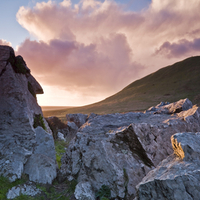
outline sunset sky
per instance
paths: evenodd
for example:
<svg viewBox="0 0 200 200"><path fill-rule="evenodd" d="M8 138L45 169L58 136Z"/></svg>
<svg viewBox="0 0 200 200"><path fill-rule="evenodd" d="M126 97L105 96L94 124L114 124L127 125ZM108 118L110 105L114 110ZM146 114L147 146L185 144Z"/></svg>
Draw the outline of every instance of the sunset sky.
<svg viewBox="0 0 200 200"><path fill-rule="evenodd" d="M200 0L105 0L57 0L51 1L43 0L8 0L0 2L0 44L10 44L15 50L17 55L22 55L33 75L43 87L45 94L41 95L37 95L39 104L51 106L75 106L84 105L96 102L105 98L119 91L133 81L138 79L163 67L191 56L200 55Z"/></svg>

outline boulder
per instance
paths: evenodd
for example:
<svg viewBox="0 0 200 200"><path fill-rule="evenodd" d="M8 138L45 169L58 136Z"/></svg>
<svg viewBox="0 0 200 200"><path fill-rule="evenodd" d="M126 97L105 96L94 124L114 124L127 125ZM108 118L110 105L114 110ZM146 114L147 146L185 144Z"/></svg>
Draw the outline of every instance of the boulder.
<svg viewBox="0 0 200 200"><path fill-rule="evenodd" d="M76 199L85 200L95 200L95 194L92 190L92 187L90 183L88 182L79 182L76 187L75 191L74 195L75 194Z"/></svg>
<svg viewBox="0 0 200 200"><path fill-rule="evenodd" d="M40 86L34 78L30 84L27 78L31 76L30 71L26 65L26 64L21 56L15 57L14 51L11 47L5 46L0 46L0 175L6 176L12 181L19 179L24 171L24 167L34 152L36 147L40 141L37 141L35 128L39 125L43 126L46 130L45 135L51 136L51 131L46 121L43 117L42 111L40 107L37 103L36 94L38 90L34 90L34 85ZM45 152L39 152L42 154ZM54 140L51 138L52 142Z"/></svg>
<svg viewBox="0 0 200 200"><path fill-rule="evenodd" d="M41 190L37 188L36 187L32 182L30 182L22 185L18 185L11 188L8 192L6 196L7 196L7 199L13 199L21 195L35 196L41 194Z"/></svg>
<svg viewBox="0 0 200 200"><path fill-rule="evenodd" d="M111 198L126 199L133 199L136 194L136 187L149 171L155 168L159 163L173 152L171 145L170 137L177 132L184 132L189 131L193 132L200 131L200 112L199 108L195 106L191 108L191 104L187 110L171 114L164 112L154 114L153 112L137 113L132 112L123 114L115 113L117 114L101 115L97 116L89 120L79 128L75 138L71 142L65 154L61 159L62 163L58 176L60 181L64 180L66 178L70 180L74 178L78 180L78 183L89 183L92 187L92 192L96 192L104 185L108 186L111 191ZM180 105L176 101L173 105ZM181 102L185 102L188 100L182 100Z"/></svg>
<svg viewBox="0 0 200 200"><path fill-rule="evenodd" d="M184 200L196 200L200 199L200 162L199 157L200 153L199 149L200 141L200 133L186 132L188 133L177 133L171 137L172 145L174 153L161 162L155 169L149 172L137 186L137 196L134 200L166 200L164 199L173 200L182 200L184 196Z"/></svg>
<svg viewBox="0 0 200 200"><path fill-rule="evenodd" d="M66 117L67 121L74 122L78 127L79 128L85 123L88 116L89 115L78 113L76 114L67 114Z"/></svg>
<svg viewBox="0 0 200 200"><path fill-rule="evenodd" d="M54 142L53 137L52 135L46 134L42 127L38 127L35 129L36 137L36 145L32 154L25 165L24 169L24 173L29 175L29 180L32 181L44 184L48 184L47 183L51 184L54 179L55 179L57 174L56 172L57 166L56 159Z"/></svg>

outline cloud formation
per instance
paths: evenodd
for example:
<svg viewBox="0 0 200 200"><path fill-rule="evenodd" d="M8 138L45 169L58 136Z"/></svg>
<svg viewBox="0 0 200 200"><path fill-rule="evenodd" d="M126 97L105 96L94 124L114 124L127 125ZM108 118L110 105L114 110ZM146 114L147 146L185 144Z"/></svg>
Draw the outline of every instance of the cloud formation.
<svg viewBox="0 0 200 200"><path fill-rule="evenodd" d="M70 0L64 0L60 4L51 1L36 4L34 8L29 8L21 7L17 14L17 19L19 23L33 35L38 39L36 41L26 40L20 46L17 53L23 56L34 74L43 85L53 85L72 92L77 91L85 97L90 95L105 97L118 91L131 82L158 69L188 56L199 54L200 48L199 40L200 26L199 22L200 18L200 0L193 0L189 1L185 0L152 0L149 8L140 12L127 11L124 7L111 0L100 1L96 0L82 0L77 4L73 5Z"/></svg>
<svg viewBox="0 0 200 200"><path fill-rule="evenodd" d="M183 39L179 41L176 43L165 42L165 43L161 45L161 46L156 52L156 54L161 54L168 57L168 58L177 57L187 56L187 54L191 55L194 52L200 52L200 38L198 38L191 41L190 41Z"/></svg>
<svg viewBox="0 0 200 200"><path fill-rule="evenodd" d="M4 45L11 46L11 43L6 41L7 40L0 39L0 45Z"/></svg>

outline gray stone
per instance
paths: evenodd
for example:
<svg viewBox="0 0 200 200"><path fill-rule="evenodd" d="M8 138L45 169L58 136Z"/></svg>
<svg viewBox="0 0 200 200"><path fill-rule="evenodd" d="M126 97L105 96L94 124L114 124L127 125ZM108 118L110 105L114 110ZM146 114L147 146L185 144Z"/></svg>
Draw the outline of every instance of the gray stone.
<svg viewBox="0 0 200 200"><path fill-rule="evenodd" d="M187 133L177 133L171 137L172 145L175 154L171 155L164 160L153 170L149 172L137 186L137 196L134 200L155 200L159 199L162 200L166 199L171 200L183 199L190 200L196 200L200 199L200 162L199 158L200 148L199 149L200 141L200 133L185 132Z"/></svg>
<svg viewBox="0 0 200 200"><path fill-rule="evenodd" d="M154 107L149 108L147 111L148 112L152 112L153 110L154 114L159 114L163 113L167 114L180 113L182 111L188 110L189 109L193 107L191 106L193 106L191 101L190 100L186 98L187 99L182 99L176 102L168 104L170 103L166 102L162 102L156 106Z"/></svg>
<svg viewBox="0 0 200 200"><path fill-rule="evenodd" d="M70 131L74 131L77 132L78 130L78 129L77 125L73 122L68 121L67 124L70 130Z"/></svg>
<svg viewBox="0 0 200 200"><path fill-rule="evenodd" d="M29 175L29 180L40 183L45 184L51 184L54 179L55 179L57 174L56 173L57 166L54 160L47 156L43 154L32 154L25 166L25 168L24 173L25 173Z"/></svg>
<svg viewBox="0 0 200 200"><path fill-rule="evenodd" d="M76 136L77 130L78 132L78 128L77 125L73 122L68 122L70 121L67 122L68 128L68 132L65 138L67 139L65 140L69 142Z"/></svg>
<svg viewBox="0 0 200 200"><path fill-rule="evenodd" d="M37 142L33 153L26 164L25 163L24 172L25 173L29 175L29 180L32 181L45 184L47 183L51 184L54 179L55 179L57 174L56 171L57 168L55 151L54 142L52 135L47 134L41 127L37 127L35 130L36 134L36 142Z"/></svg>
<svg viewBox="0 0 200 200"><path fill-rule="evenodd" d="M87 121L97 116L98 116L98 115L94 113L90 113L87 118L86 121Z"/></svg>
<svg viewBox="0 0 200 200"><path fill-rule="evenodd" d="M171 139L172 146L175 154L181 158L185 161L190 161L196 159L200 160L200 134L199 132L195 133L188 132L184 133L178 133L172 136Z"/></svg>
<svg viewBox="0 0 200 200"><path fill-rule="evenodd" d="M21 185L19 185L15 186L10 189L9 190L6 196L7 196L7 199L13 199L21 195L22 193L22 195L35 196L41 193L41 190L35 187L37 186L33 185L30 181L29 183Z"/></svg>
<svg viewBox="0 0 200 200"><path fill-rule="evenodd" d="M77 178L78 182L88 182L92 187L93 192L99 190L102 185L107 185L111 190L111 197L121 199L133 199L136 194L136 185L140 183L143 177L169 155L173 153L170 139L172 135L178 132L184 132L188 131L195 132L200 130L200 124L199 109L195 106L188 105L189 110L178 112L177 114L175 109L171 109L176 112L171 115L167 112L162 112L159 114L153 114L153 112L139 113L131 113L119 114L99 115L89 120L84 124L80 128L74 139L70 144L65 155L61 158L62 164L59 173L59 178L62 179L66 178L71 179L72 177ZM183 100L170 105L172 105L182 105L190 100ZM173 107L179 108L178 106Z"/></svg>
<svg viewBox="0 0 200 200"><path fill-rule="evenodd" d="M21 176L24 171L24 166L30 158L30 156L33 154L35 147L41 142L36 140L36 135L35 130L33 126L34 120L35 115L43 115L40 107L37 103L37 99L32 95L28 88L28 80L27 78L30 74L30 70L27 69L25 74L15 72L11 64L12 60L8 59L10 58L15 59L14 51L11 47L5 46L0 46L0 66L4 66L3 70L0 69L0 136L0 175L8 177L10 181L14 181L21 178ZM51 133L50 128L43 117L43 120L49 133ZM49 135L48 133L45 134Z"/></svg>
<svg viewBox="0 0 200 200"><path fill-rule="evenodd" d="M76 199L85 200L95 200L95 194L92 190L92 187L90 183L88 182L79 182L76 187L75 191L74 195L75 194Z"/></svg>
<svg viewBox="0 0 200 200"><path fill-rule="evenodd" d="M63 134L59 132L58 131L57 137L58 135L58 140L65 141L66 143L66 139L64 138L64 134Z"/></svg>
<svg viewBox="0 0 200 200"><path fill-rule="evenodd" d="M88 116L89 115L78 113L76 114L67 114L66 117L67 121L70 121L75 123L78 127L79 128L85 123Z"/></svg>

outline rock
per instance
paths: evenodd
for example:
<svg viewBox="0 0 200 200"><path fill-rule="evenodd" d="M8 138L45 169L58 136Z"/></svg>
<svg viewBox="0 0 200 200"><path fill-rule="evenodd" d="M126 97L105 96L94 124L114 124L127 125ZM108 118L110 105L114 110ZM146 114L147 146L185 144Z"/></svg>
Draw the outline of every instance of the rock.
<svg viewBox="0 0 200 200"><path fill-rule="evenodd" d="M64 134L63 134L59 132L58 131L57 137L58 135L58 140L65 141L66 143L66 139L64 138Z"/></svg>
<svg viewBox="0 0 200 200"><path fill-rule="evenodd" d="M35 196L41 193L41 190L37 188L30 182L27 184L26 184L15 186L10 189L7 194L7 199L13 199L21 195L22 193L22 195Z"/></svg>
<svg viewBox="0 0 200 200"><path fill-rule="evenodd" d="M171 155L161 162L155 169L151 171L144 177L142 181L137 187L137 196L134 200L155 200L159 199L162 200L166 199L171 200L181 200L184 196L184 200L196 200L200 199L200 159L199 161L200 150L199 146L200 142L200 133L190 133L177 133L171 137L172 144L175 154Z"/></svg>
<svg viewBox="0 0 200 200"><path fill-rule="evenodd" d="M11 47L2 45L0 45L0 61L6 61L7 62L10 57L10 56L14 55L14 51Z"/></svg>
<svg viewBox="0 0 200 200"><path fill-rule="evenodd" d="M61 159L62 163L58 176L60 180L73 178L78 180L78 183L86 182L92 184L92 192L96 192L104 185L108 186L111 191L111 198L125 199L133 199L136 194L136 185L140 183L143 177L169 155L173 153L171 145L170 137L177 132L193 132L200 131L200 110L195 106L187 110L169 115L169 112L162 112L159 114L153 114L153 112L139 113L133 113L100 115L89 120L79 128L75 138L71 142L65 154ZM181 100L170 105L182 105L190 100ZM192 106L189 104L188 108Z"/></svg>
<svg viewBox="0 0 200 200"><path fill-rule="evenodd" d="M89 115L78 113L76 114L67 114L66 117L67 121L74 122L78 127L79 128L85 123L88 116Z"/></svg>
<svg viewBox="0 0 200 200"><path fill-rule="evenodd" d="M95 194L92 190L92 187L90 183L88 182L79 182L76 187L75 191L74 195L75 194L76 199L85 200L95 200Z"/></svg>
<svg viewBox="0 0 200 200"><path fill-rule="evenodd" d="M188 132L186 133L178 133L172 136L171 139L172 146L175 154L181 158L185 161L189 161L196 160L194 159L200 160L200 134L199 132L195 133Z"/></svg>
<svg viewBox="0 0 200 200"><path fill-rule="evenodd" d="M33 153L26 164L25 163L24 173L28 174L29 176L29 180L32 181L44 184L48 183L51 184L54 179L55 179L57 174L56 171L57 167L55 151L54 142L52 135L46 134L46 133L41 127L37 127L35 130L36 134L36 145L34 149Z"/></svg>
<svg viewBox="0 0 200 200"><path fill-rule="evenodd" d="M78 129L77 125L73 122L68 121L67 123L62 122L60 119L54 116L55 117L51 117L47 118L47 121L49 125L53 131L53 133L54 139L58 139L58 133L61 132L59 133L63 134L64 138L65 138L66 142L70 142L75 136L78 130Z"/></svg>
<svg viewBox="0 0 200 200"><path fill-rule="evenodd" d="M33 154L29 159L26 164L24 172L29 175L29 180L40 183L45 184L51 184L52 182L56 177L56 170L57 166L54 160L43 154Z"/></svg>
<svg viewBox="0 0 200 200"><path fill-rule="evenodd" d="M77 126L74 122L69 122L68 120L67 124L70 130L70 131L74 131L77 132L78 131L78 127Z"/></svg>
<svg viewBox="0 0 200 200"><path fill-rule="evenodd" d="M21 56L15 57L14 51L11 47L5 46L0 46L0 114L0 175L7 177L12 181L14 181L21 178L22 173L24 173L24 167L30 158L34 151L36 147L40 141L36 141L36 135L34 127L36 116L40 116L40 121L44 124L46 129L48 133L45 132L46 136L52 134L48 125L43 117L42 111L40 107L37 103L36 95L34 90L31 90L29 82L27 77L30 77L30 71L25 64ZM39 85L34 78L31 84ZM42 154L44 152L39 152Z"/></svg>
<svg viewBox="0 0 200 200"><path fill-rule="evenodd" d="M70 121L67 122L68 128L68 132L66 136L66 140L69 142L75 137L78 130L78 129L77 125L73 122L68 122Z"/></svg>
<svg viewBox="0 0 200 200"><path fill-rule="evenodd" d="M187 99L182 99L176 102L170 104L167 102L162 102L156 106L150 108L146 111L149 112L153 111L155 115L156 114L166 113L165 114L181 113L179 112L187 110L193 107L192 103L189 99L185 98Z"/></svg>
<svg viewBox="0 0 200 200"><path fill-rule="evenodd" d="M98 116L98 115L94 113L90 113L90 116L89 114L86 120L87 121L97 116Z"/></svg>
<svg viewBox="0 0 200 200"><path fill-rule="evenodd" d="M33 89L33 91L37 94L43 94L44 93L42 87L41 86L30 73L29 75L28 73L27 78L28 82L32 85Z"/></svg>

